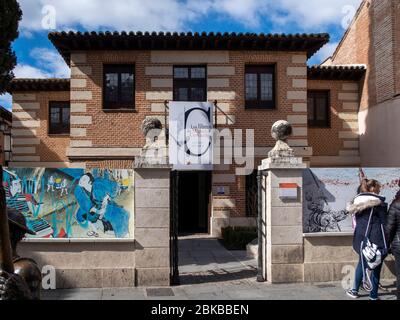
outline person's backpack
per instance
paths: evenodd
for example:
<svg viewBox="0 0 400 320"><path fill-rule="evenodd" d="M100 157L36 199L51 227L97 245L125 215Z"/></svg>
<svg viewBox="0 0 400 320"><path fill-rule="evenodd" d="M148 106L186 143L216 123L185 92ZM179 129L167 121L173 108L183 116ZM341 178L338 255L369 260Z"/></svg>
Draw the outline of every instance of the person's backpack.
<svg viewBox="0 0 400 320"><path fill-rule="evenodd" d="M372 208L371 211L364 239L361 243L361 251L360 249L362 267L363 271L363 286L366 291L372 291L371 271L373 270L381 264L388 253L385 235L382 222L380 224L383 239L384 243L384 248L378 248L378 246L370 241L369 237L370 231L370 227L372 216L374 212L374 208Z"/></svg>

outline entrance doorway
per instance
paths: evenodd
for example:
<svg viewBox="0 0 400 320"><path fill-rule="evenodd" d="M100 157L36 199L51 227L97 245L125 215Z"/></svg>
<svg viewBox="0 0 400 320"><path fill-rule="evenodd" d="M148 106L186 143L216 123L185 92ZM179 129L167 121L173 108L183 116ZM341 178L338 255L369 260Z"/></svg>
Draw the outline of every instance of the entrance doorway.
<svg viewBox="0 0 400 320"><path fill-rule="evenodd" d="M182 172L179 172L178 189L178 229L179 235L209 233L209 216L210 212L211 184L211 171Z"/></svg>

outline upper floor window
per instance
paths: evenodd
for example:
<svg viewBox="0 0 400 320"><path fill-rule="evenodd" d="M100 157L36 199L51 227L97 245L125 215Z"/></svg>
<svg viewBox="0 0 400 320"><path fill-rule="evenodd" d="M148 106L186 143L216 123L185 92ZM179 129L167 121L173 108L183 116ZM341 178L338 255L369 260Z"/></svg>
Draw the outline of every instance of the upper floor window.
<svg viewBox="0 0 400 320"><path fill-rule="evenodd" d="M251 108L263 108L270 109L275 108L275 66L271 65L249 65L245 67L245 107L250 109Z"/></svg>
<svg viewBox="0 0 400 320"><path fill-rule="evenodd" d="M173 101L199 101L203 102L207 100L207 83L206 66L174 66L174 78L173 82L174 94Z"/></svg>
<svg viewBox="0 0 400 320"><path fill-rule="evenodd" d="M330 127L330 91L308 91L308 125L311 127Z"/></svg>
<svg viewBox="0 0 400 320"><path fill-rule="evenodd" d="M104 80L103 109L134 109L135 105L135 65L104 65Z"/></svg>
<svg viewBox="0 0 400 320"><path fill-rule="evenodd" d="M70 134L70 106L69 102L49 102L49 134Z"/></svg>

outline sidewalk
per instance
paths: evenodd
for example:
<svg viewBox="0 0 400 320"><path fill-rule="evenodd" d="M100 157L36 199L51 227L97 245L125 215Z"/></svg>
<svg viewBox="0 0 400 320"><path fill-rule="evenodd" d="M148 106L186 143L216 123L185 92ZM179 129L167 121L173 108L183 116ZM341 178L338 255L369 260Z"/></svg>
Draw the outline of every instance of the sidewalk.
<svg viewBox="0 0 400 320"><path fill-rule="evenodd" d="M302 284L291 284L273 285L265 283L257 283L255 279L247 279L233 281L201 284L185 285L169 288L131 288L77 289L48 291L42 293L42 300L353 300L346 296L340 283ZM384 283L384 285L391 285L388 292L381 292L380 298L383 300L395 300L395 296L392 292L394 288L393 284ZM366 293L360 292L364 296L358 300L368 300Z"/></svg>
<svg viewBox="0 0 400 320"><path fill-rule="evenodd" d="M52 300L56 299L67 300L353 300L346 296L345 291L340 282L310 284L306 283L292 284L278 284L260 283L256 281L257 271L257 260L247 258L245 251L227 251L218 240L207 237L190 236L179 238L179 265L181 285L169 288L115 288L93 289L79 289L48 291L42 293L43 300ZM389 291L381 292L381 300L396 300L393 292L395 288L393 283L383 283L384 287L388 286ZM361 292L362 296L361 300L368 300L368 294Z"/></svg>

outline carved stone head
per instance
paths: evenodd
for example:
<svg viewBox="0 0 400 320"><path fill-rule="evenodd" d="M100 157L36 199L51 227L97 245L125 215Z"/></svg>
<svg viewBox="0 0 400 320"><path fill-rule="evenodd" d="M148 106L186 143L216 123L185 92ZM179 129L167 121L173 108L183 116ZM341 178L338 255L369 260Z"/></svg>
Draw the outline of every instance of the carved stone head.
<svg viewBox="0 0 400 320"><path fill-rule="evenodd" d="M158 118L154 117L144 119L141 126L141 130L146 139L146 144L150 144L156 142L161 132L163 127L161 122Z"/></svg>
<svg viewBox="0 0 400 320"><path fill-rule="evenodd" d="M287 121L285 120L281 120L274 123L271 129L271 134L273 138L277 141L282 141L286 142L288 138L292 135L293 131L291 124Z"/></svg>
<svg viewBox="0 0 400 320"><path fill-rule="evenodd" d="M272 137L277 141L274 148L268 154L269 158L277 160L280 159L294 157L294 152L292 148L287 144L287 139L292 135L293 131L291 124L285 120L280 120L273 124L271 131Z"/></svg>

